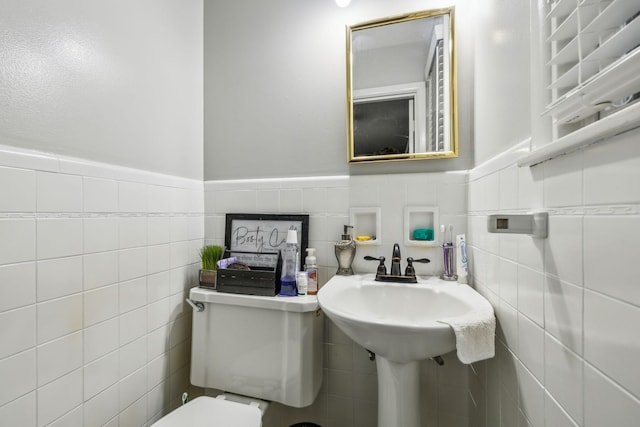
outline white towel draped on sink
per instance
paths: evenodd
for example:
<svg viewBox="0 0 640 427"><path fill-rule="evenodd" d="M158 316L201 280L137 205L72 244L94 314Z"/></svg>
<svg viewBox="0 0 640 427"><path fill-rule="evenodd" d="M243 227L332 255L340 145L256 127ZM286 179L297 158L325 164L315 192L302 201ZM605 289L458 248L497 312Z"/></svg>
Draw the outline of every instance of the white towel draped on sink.
<svg viewBox="0 0 640 427"><path fill-rule="evenodd" d="M441 319L439 322L447 324L453 328L456 338L457 356L462 363L469 364L485 359L491 358L495 356L495 330L496 322L493 310L482 310L478 311L473 311L466 315L450 318Z"/></svg>

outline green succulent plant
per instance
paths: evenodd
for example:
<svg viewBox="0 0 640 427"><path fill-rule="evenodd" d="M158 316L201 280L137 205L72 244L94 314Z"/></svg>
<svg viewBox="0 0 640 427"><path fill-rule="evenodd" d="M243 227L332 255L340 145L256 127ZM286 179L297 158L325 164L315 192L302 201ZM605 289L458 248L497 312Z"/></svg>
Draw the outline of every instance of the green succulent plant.
<svg viewBox="0 0 640 427"><path fill-rule="evenodd" d="M200 251L201 262L202 264L202 269L209 270L218 270L217 261L222 258L224 251L224 247L217 245L208 245L203 247Z"/></svg>

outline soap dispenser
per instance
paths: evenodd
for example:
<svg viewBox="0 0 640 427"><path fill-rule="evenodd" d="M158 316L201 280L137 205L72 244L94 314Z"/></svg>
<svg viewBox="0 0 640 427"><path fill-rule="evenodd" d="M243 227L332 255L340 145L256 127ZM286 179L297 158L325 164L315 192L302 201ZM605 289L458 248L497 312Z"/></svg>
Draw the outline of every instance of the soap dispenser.
<svg viewBox="0 0 640 427"><path fill-rule="evenodd" d="M342 235L341 240L335 243L335 254L337 259L338 265L337 275L353 275L352 263L354 259L356 251L356 242L352 239L348 229L353 227L348 225L344 225L344 231Z"/></svg>

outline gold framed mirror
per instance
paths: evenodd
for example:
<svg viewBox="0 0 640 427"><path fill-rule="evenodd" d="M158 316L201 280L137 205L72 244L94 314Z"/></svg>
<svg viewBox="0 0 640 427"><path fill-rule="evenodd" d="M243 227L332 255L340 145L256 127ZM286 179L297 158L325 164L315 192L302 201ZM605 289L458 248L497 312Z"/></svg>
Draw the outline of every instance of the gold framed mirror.
<svg viewBox="0 0 640 427"><path fill-rule="evenodd" d="M454 7L417 12L385 18L348 26L346 32L347 54L347 103L348 163L354 163L447 158L458 157L457 77L454 29Z"/></svg>

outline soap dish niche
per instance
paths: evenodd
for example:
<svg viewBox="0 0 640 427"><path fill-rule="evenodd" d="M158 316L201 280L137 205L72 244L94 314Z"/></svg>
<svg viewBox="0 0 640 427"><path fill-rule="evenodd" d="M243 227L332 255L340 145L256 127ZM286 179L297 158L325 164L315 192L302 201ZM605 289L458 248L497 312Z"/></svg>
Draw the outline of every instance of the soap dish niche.
<svg viewBox="0 0 640 427"><path fill-rule="evenodd" d="M352 237L356 242L357 245L381 245L381 208L363 207L361 208L350 208L350 225L354 226L351 231Z"/></svg>
<svg viewBox="0 0 640 427"><path fill-rule="evenodd" d="M437 246L439 221L439 212L438 207L420 207L413 206L404 208L404 244L410 246Z"/></svg>

